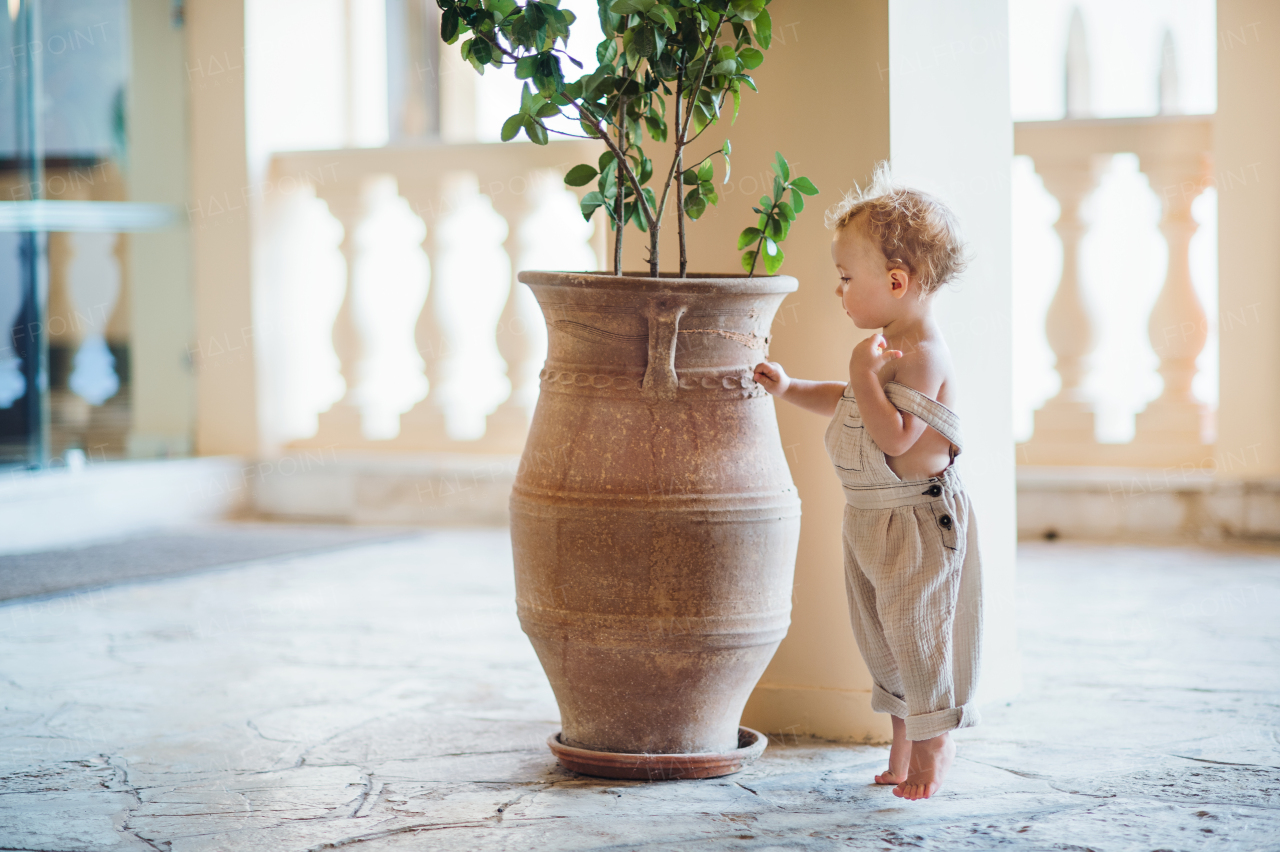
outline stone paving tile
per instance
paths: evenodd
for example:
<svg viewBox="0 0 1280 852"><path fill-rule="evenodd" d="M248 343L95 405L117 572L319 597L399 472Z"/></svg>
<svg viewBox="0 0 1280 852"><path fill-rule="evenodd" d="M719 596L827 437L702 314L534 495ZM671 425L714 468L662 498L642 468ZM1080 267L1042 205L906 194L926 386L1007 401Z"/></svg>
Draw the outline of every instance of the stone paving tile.
<svg viewBox="0 0 1280 852"><path fill-rule="evenodd" d="M1094 850L1098 852L1280 849L1280 552L1052 544L1021 547L1019 590L1025 693L1007 706L984 707L984 725L958 732L959 758L943 792L928 802L910 804L868 781L886 760L887 748L791 738L774 741L759 762L731 778L651 784L584 778L559 768L544 742L558 727L555 701L514 615L509 548L504 530L451 531L229 570L0 606L0 850L222 852L469 850Z"/></svg>

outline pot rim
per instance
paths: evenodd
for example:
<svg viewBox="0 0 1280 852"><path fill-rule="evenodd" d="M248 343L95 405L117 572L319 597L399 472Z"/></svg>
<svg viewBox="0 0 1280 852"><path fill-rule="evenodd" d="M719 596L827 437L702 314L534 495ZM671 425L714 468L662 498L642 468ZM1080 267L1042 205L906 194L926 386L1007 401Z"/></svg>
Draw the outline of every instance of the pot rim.
<svg viewBox="0 0 1280 852"><path fill-rule="evenodd" d="M586 289L723 295L792 293L798 289L798 279L788 275L771 275L751 277L708 273L692 273L682 278L672 274L660 274L659 278L633 273L617 276L606 272L525 270L518 274L518 280L528 285L546 285Z"/></svg>

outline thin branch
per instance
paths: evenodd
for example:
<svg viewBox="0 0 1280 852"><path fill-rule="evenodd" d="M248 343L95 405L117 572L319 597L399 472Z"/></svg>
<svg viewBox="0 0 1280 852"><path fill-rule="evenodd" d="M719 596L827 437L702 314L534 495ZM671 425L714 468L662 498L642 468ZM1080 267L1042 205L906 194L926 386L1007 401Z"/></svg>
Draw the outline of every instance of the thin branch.
<svg viewBox="0 0 1280 852"><path fill-rule="evenodd" d="M717 16L717 22L715 26L709 29L709 43L704 47L705 55L696 85L692 88L687 112L684 118L684 126L677 127L676 152L667 176L661 201L659 205L658 216L661 217L665 209L677 164L681 159L683 149L688 143L686 139L696 97L701 88L712 57L712 49L714 45L723 21L722 16ZM677 90L678 99L681 93Z"/></svg>
<svg viewBox="0 0 1280 852"><path fill-rule="evenodd" d="M548 127L544 124L544 128L547 132L570 137L583 139L594 140L596 137L583 134L576 134Z"/></svg>
<svg viewBox="0 0 1280 852"><path fill-rule="evenodd" d="M644 197L637 177L633 172L625 156L625 152L612 140L608 137L607 133L601 126L600 121L596 119L577 102L573 100L572 104L579 110L579 115L584 117L586 123L598 132L606 145L614 155L619 168L623 170L631 184L637 196L641 211L650 227L655 221L653 213Z"/></svg>

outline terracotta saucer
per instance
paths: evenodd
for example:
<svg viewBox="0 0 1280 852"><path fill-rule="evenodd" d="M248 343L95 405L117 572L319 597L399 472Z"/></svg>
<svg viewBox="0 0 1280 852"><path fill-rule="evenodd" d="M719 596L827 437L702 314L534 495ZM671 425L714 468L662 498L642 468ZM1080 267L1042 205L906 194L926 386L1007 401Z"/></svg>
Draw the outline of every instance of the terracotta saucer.
<svg viewBox="0 0 1280 852"><path fill-rule="evenodd" d="M665 780L711 778L736 773L761 755L768 743L766 736L750 728L739 727L738 748L727 752L688 753L682 754L635 754L597 751L564 745L560 740L560 731L547 738L550 749L564 767L578 773L602 778L652 781Z"/></svg>

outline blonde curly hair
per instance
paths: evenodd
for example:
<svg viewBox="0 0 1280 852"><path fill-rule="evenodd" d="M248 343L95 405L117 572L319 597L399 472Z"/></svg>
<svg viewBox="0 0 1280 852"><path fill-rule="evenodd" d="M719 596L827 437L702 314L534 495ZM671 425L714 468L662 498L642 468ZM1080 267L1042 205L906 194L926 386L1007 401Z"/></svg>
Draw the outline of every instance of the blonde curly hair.
<svg viewBox="0 0 1280 852"><path fill-rule="evenodd" d="M888 268L903 268L919 282L921 299L962 273L970 260L954 213L938 199L926 193L894 184L887 161L876 165L870 184L864 188L856 187L826 213L828 228L838 230L853 224L878 244L886 259Z"/></svg>

